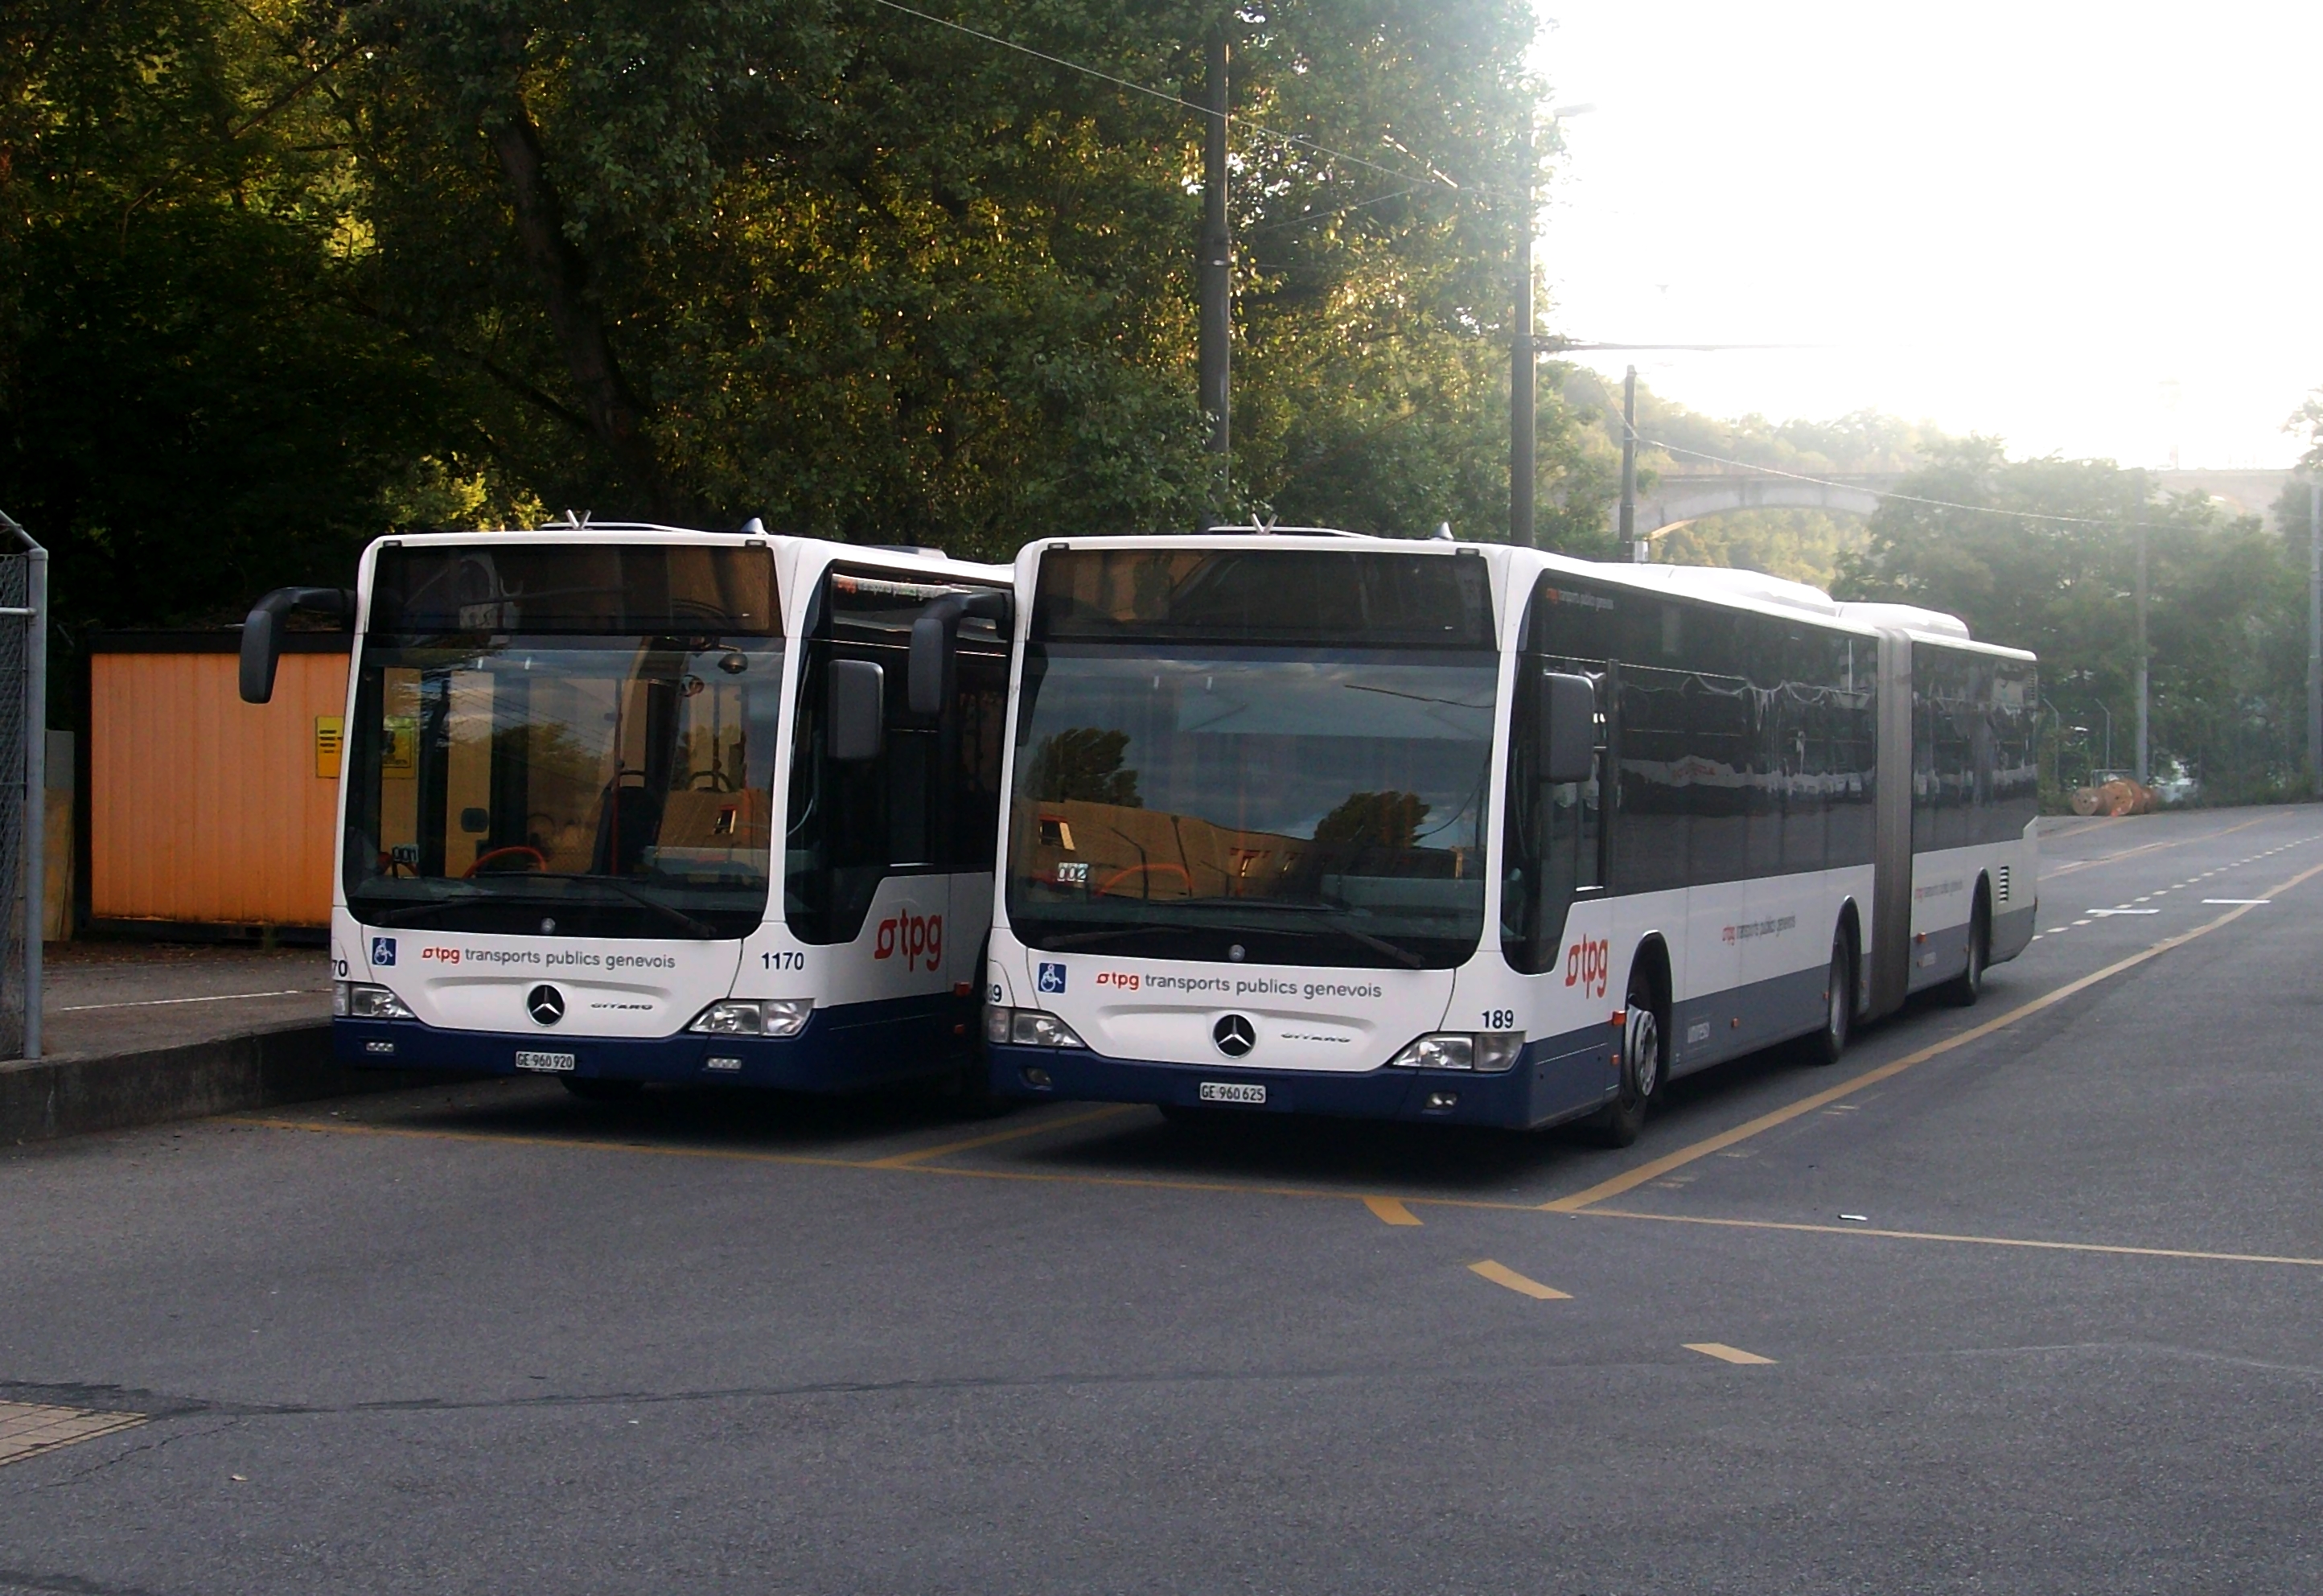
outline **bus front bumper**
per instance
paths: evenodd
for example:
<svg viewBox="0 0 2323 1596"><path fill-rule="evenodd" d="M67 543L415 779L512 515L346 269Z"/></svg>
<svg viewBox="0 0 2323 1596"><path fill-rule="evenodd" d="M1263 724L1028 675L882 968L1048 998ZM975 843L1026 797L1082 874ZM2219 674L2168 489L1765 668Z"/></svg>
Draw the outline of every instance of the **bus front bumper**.
<svg viewBox="0 0 2323 1596"><path fill-rule="evenodd" d="M1355 1074L1221 1068L1116 1059L1082 1050L990 1045L987 1055L991 1089L996 1095L1020 1099L1057 1098L1217 1108L1224 1112L1296 1114L1534 1129L1579 1116L1600 1106L1613 1089L1612 1066L1601 1032L1592 1032L1527 1045L1515 1068L1499 1073L1383 1069ZM1203 1087L1263 1089L1263 1102L1233 1102L1203 1096Z"/></svg>
<svg viewBox="0 0 2323 1596"><path fill-rule="evenodd" d="M676 1084L725 1084L816 1093L838 1093L955 1071L971 1058L968 1035L974 1007L947 999L858 1004L814 1011L800 1034L787 1038L712 1035L685 1032L659 1038L614 1038L540 1032L519 1033L446 1029L418 1021L333 1019L334 1055L343 1065L507 1076L525 1074Z"/></svg>

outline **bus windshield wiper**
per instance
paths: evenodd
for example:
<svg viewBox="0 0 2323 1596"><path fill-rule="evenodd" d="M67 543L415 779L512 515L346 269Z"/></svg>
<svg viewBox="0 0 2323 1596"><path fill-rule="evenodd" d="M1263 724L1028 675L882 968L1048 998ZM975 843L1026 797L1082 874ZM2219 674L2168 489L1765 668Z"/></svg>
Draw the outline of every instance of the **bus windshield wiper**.
<svg viewBox="0 0 2323 1596"><path fill-rule="evenodd" d="M607 888L634 903L656 912L673 922L685 928L691 935L702 940L720 940L721 934L717 929L616 877L569 873L527 872L527 878L579 882Z"/></svg>
<svg viewBox="0 0 2323 1596"><path fill-rule="evenodd" d="M1046 949L1060 950L1068 948L1091 946L1106 941L1164 931L1190 933L1207 929L1197 926L1175 926L1143 924L1126 924L1046 939L1041 945Z"/></svg>
<svg viewBox="0 0 2323 1596"><path fill-rule="evenodd" d="M604 887L684 928L689 935L701 940L720 940L721 934L716 928L614 877L567 873L524 872L514 880L573 882ZM439 912L486 903L506 903L520 899L520 894L472 888L452 895L362 917L364 923L389 926L409 925Z"/></svg>
<svg viewBox="0 0 2323 1596"><path fill-rule="evenodd" d="M1342 935L1411 969L1429 968L1422 958L1401 947L1346 922L1347 911L1330 904L1252 898L1208 897L1155 901L1173 906L1262 908L1280 913L1327 917L1327 931L1323 926L1269 928L1269 933L1296 936ZM1077 933L1048 940L1044 946L1058 950L1162 931L1191 932L1229 930L1196 922L1190 924L1136 924Z"/></svg>
<svg viewBox="0 0 2323 1596"><path fill-rule="evenodd" d="M382 913L357 912L363 924L383 926L401 926L410 924L434 913L473 903L482 900L491 894L471 893L408 904L403 907Z"/></svg>

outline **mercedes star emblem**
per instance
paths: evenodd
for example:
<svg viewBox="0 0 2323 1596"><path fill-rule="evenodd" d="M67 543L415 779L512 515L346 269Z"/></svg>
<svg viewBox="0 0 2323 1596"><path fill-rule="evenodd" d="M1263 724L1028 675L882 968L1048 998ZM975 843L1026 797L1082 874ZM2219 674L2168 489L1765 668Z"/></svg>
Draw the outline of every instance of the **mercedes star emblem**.
<svg viewBox="0 0 2323 1596"><path fill-rule="evenodd" d="M1219 1051L1227 1057L1237 1059L1247 1055L1255 1044L1255 1032L1252 1023L1244 1016L1230 1013L1218 1020L1213 1027L1213 1040Z"/></svg>
<svg viewBox="0 0 2323 1596"><path fill-rule="evenodd" d="M545 1027L557 1023L565 1014L565 1004L562 995L553 986L540 985L531 989L527 997L528 1011L535 1023Z"/></svg>

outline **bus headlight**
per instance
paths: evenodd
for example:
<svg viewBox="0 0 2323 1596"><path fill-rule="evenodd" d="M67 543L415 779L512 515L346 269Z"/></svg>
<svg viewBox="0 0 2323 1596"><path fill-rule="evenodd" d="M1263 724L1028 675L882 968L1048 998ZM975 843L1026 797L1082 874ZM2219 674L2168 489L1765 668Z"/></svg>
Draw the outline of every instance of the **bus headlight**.
<svg viewBox="0 0 2323 1596"><path fill-rule="evenodd" d="M1506 1072L1515 1064L1522 1050L1524 1032L1493 1032L1478 1033L1433 1033L1415 1039L1390 1060L1390 1068L1447 1069L1485 1073Z"/></svg>
<svg viewBox="0 0 2323 1596"><path fill-rule="evenodd" d="M1059 1048L1086 1048L1085 1042L1060 1019L1045 1012L990 1005L986 1008L985 1032L987 1041L996 1044Z"/></svg>
<svg viewBox="0 0 2323 1596"><path fill-rule="evenodd" d="M333 984L333 1014L335 1017L387 1020L409 1020L418 1018L413 1010L386 986L372 984L339 981Z"/></svg>
<svg viewBox="0 0 2323 1596"><path fill-rule="evenodd" d="M748 1000L729 999L712 1004L686 1027L689 1032L718 1035L746 1035L782 1038L798 1035L810 1017L813 1004L810 999Z"/></svg>

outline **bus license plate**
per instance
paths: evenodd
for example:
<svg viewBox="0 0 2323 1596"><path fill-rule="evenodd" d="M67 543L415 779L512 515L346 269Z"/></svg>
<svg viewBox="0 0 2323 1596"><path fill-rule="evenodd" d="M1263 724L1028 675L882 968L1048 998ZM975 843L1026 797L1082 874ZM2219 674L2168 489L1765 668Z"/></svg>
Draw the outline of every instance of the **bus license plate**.
<svg viewBox="0 0 2323 1596"><path fill-rule="evenodd" d="M519 1050L515 1055L515 1068L520 1070L542 1072L573 1072L576 1067L576 1056L571 1053Z"/></svg>
<svg viewBox="0 0 2323 1596"><path fill-rule="evenodd" d="M1203 1082L1198 1087L1198 1098L1204 1102L1211 1102L1262 1105L1267 1101L1267 1088L1263 1084Z"/></svg>

